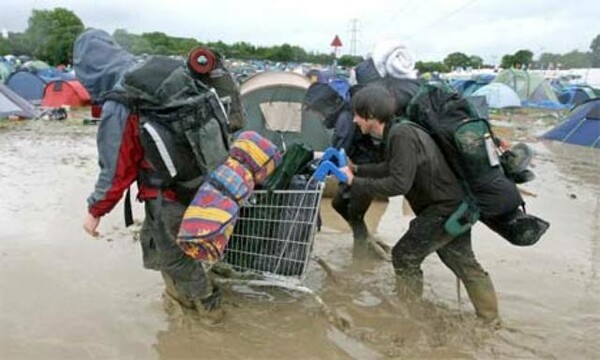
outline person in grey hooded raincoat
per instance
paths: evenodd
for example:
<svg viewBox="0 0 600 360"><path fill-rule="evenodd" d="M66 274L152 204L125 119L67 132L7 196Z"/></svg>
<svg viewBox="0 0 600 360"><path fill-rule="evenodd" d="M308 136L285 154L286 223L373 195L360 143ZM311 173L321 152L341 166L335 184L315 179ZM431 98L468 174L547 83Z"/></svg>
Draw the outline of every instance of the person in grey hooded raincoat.
<svg viewBox="0 0 600 360"><path fill-rule="evenodd" d="M186 307L195 309L207 318L218 321L224 313L220 307L220 294L217 288L212 285L202 266L186 255L174 241L186 206L178 201L176 193L169 189L158 189L151 186L149 180L153 173L152 167L145 157L139 138L138 117L123 103L112 100L102 101L107 94L120 89L120 81L125 73L137 64L133 56L118 45L110 35L101 30L91 29L80 35L74 44L74 65L76 76L89 92L94 102L102 104L102 113L97 135L97 142L100 170L94 190L87 200L88 206L83 225L85 231L94 237L98 236L98 227L102 218L114 208L132 184L137 181L138 190L137 199L145 203L145 217L141 231L140 239L143 255L143 264L145 268L161 271L166 287L166 294Z"/></svg>

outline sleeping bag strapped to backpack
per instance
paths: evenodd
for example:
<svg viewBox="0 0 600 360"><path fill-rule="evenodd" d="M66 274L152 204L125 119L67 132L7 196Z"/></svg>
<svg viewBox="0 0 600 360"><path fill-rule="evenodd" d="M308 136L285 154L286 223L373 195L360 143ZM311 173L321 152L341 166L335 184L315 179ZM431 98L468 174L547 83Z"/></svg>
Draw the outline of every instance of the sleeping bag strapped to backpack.
<svg viewBox="0 0 600 360"><path fill-rule="evenodd" d="M456 235L470 226L464 223L465 216L470 224L478 220L477 211L483 222L510 242L516 245L531 245L537 241L548 227L548 223L536 217L525 214L518 208L525 204L514 182L505 175L498 156L495 137L487 120L478 117L467 100L451 89L442 85L424 85L416 96L411 100L407 113L411 121L426 130L440 148L451 169L462 182L467 196L463 205L457 212L464 213L463 220L453 224L447 222L445 230Z"/></svg>
<svg viewBox="0 0 600 360"><path fill-rule="evenodd" d="M139 115L139 125L140 139L146 158L156 172L148 178L141 178L151 186L164 189L169 188L175 190L180 200L185 203L189 201L202 181L202 177L214 169L226 158L229 147L228 138L228 115L215 90L191 75L184 62L164 56L155 56L125 74L122 83L124 90L106 95L106 99L123 102L132 109L132 114Z"/></svg>

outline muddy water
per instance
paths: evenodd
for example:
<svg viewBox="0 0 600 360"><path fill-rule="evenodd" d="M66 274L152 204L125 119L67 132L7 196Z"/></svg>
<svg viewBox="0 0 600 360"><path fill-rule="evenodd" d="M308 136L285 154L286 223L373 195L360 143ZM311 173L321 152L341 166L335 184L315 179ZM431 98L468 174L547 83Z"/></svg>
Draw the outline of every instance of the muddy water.
<svg viewBox="0 0 600 360"><path fill-rule="evenodd" d="M159 274L142 269L139 245L133 241L132 231L123 229L122 208L118 208L102 221L100 239L86 237L80 227L87 194L92 189L96 171L95 128L49 123L33 123L0 132L0 351L1 359L87 359L104 358L167 359L208 358L316 358L341 359L412 358L570 358L591 359L600 357L600 273L600 160L598 151L551 143L532 143L536 151L535 170L539 179L522 187L537 196L526 198L528 210L553 223L547 235L534 248L516 248L478 224L474 231L474 247L479 260L494 279L505 327L495 331L479 325L463 289L458 304L455 279L434 255L424 263L427 301L419 311L410 311L394 297L391 264L382 261L351 262L351 235L325 199L323 207L324 226L315 243L315 253L332 267L336 279L327 276L313 260L305 284L319 294L331 311L351 324L346 332L339 331L329 323L312 297L291 292L239 286L227 287L223 304L228 314L225 323L210 328L161 297L163 287ZM370 215L370 227L377 227L377 236L392 245L406 228L410 219L400 198L393 198L388 205L375 204ZM141 207L135 208L136 216L141 217Z"/></svg>

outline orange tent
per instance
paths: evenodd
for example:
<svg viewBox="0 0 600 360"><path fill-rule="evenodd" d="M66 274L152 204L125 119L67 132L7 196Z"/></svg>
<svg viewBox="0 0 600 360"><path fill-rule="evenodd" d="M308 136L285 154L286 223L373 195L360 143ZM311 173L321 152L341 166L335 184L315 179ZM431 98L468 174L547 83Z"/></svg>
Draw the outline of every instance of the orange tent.
<svg viewBox="0 0 600 360"><path fill-rule="evenodd" d="M42 102L42 106L49 107L57 107L66 105L76 107L89 105L90 101L90 97L88 92L78 80L70 80L66 81L60 80L50 82L46 85Z"/></svg>

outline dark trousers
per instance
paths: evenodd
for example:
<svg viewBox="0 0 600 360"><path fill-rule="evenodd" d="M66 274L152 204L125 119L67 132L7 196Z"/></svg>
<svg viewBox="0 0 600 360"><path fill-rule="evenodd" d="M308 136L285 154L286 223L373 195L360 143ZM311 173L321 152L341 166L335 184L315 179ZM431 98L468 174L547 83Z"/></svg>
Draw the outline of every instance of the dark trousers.
<svg viewBox="0 0 600 360"><path fill-rule="evenodd" d="M470 230L453 239L445 233L443 226L447 217L434 215L420 215L411 221L409 229L396 244L392 250L392 261L397 276L398 290L401 296L410 300L421 297L423 290L423 276L421 265L425 258L431 253L436 252L442 261L463 283L479 316L490 320L498 316L496 295L490 278L477 261L472 249Z"/></svg>
<svg viewBox="0 0 600 360"><path fill-rule="evenodd" d="M201 264L186 255L176 243L176 238L183 215L186 207L179 203L161 199L154 199L145 201L145 210L146 216L143 223L140 238L143 254L144 268L159 270L170 277L174 284L178 293L189 300L207 297L210 293L210 287L209 280Z"/></svg>
<svg viewBox="0 0 600 360"><path fill-rule="evenodd" d="M340 184L337 192L335 196L332 200L332 207L347 221L351 228L353 234L355 251L360 249L364 250L368 248L367 238L369 234L368 229L364 220L364 217L373 199L373 198L367 195L350 197L350 188L344 184Z"/></svg>

